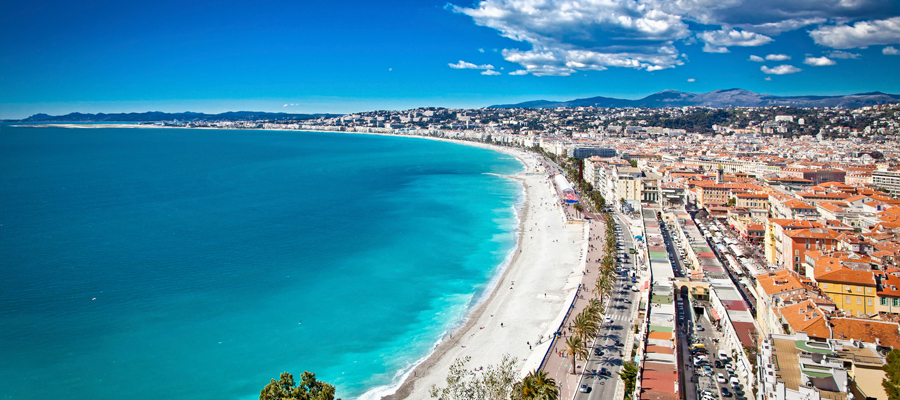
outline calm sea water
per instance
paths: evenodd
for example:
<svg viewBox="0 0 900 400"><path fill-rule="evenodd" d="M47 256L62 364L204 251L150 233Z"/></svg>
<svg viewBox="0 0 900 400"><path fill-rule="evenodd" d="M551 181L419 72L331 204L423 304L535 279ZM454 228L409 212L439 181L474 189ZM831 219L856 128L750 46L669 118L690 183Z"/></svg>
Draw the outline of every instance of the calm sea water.
<svg viewBox="0 0 900 400"><path fill-rule="evenodd" d="M0 126L0 399L256 399L262 387L284 370L298 375L306 369L338 387L338 395L349 399L396 381L399 372L428 353L443 331L460 321L515 245L516 205L521 199L521 185L495 175L517 173L522 166L510 157L484 149L419 139L323 133L207 130L19 128Z"/></svg>

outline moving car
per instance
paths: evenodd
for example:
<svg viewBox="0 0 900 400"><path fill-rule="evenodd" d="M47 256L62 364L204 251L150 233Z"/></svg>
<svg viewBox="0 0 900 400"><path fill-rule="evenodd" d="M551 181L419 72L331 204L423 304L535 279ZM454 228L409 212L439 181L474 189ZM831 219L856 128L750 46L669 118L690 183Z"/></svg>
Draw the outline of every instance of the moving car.
<svg viewBox="0 0 900 400"><path fill-rule="evenodd" d="M590 392L591 388L586 384L584 383L580 385L579 391L583 393L587 393Z"/></svg>
<svg viewBox="0 0 900 400"><path fill-rule="evenodd" d="M609 371L604 367L605 368L601 368L600 375L603 376L611 375Z"/></svg>
<svg viewBox="0 0 900 400"><path fill-rule="evenodd" d="M594 351L594 355L597 356L602 356L603 354L603 352L599 349L595 349Z"/></svg>

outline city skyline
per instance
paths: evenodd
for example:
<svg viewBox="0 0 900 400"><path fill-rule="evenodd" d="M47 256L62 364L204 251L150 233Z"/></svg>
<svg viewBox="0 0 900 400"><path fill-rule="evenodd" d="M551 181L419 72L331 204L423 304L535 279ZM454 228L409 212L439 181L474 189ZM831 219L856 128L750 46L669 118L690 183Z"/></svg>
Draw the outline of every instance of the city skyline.
<svg viewBox="0 0 900 400"><path fill-rule="evenodd" d="M823 2L727 2L710 8L701 2L621 1L599 3L566 1L490 0L479 2L397 2L389 6L358 2L303 4L273 1L250 6L232 1L209 6L194 2L163 2L140 4L45 2L3 5L0 28L4 56L0 71L0 119L23 118L36 113L180 111L215 112L242 110L296 113L343 113L380 109L405 109L423 106L470 108L540 99L559 100L598 96L635 99L667 89L698 93L733 87L773 95L833 95L871 92L900 93L900 4L891 1Z"/></svg>

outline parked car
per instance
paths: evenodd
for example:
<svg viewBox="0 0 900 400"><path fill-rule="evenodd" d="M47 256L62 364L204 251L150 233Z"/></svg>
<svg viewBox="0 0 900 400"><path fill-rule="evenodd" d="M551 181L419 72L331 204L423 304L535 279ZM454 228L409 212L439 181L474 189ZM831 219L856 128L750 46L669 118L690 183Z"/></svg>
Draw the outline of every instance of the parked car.
<svg viewBox="0 0 900 400"><path fill-rule="evenodd" d="M723 383L723 384L727 382L725 377L722 373L718 373L716 377L716 381L719 383Z"/></svg>
<svg viewBox="0 0 900 400"><path fill-rule="evenodd" d="M723 386L722 388L721 386L721 395L724 397L732 397L732 393L727 389L728 388Z"/></svg>
<svg viewBox="0 0 900 400"><path fill-rule="evenodd" d="M711 368L707 365L704 365L703 367L703 371L705 374L706 375L711 376L713 372Z"/></svg>
<svg viewBox="0 0 900 400"><path fill-rule="evenodd" d="M714 364L715 366L715 368L719 369L723 368L723 364L719 360L715 360Z"/></svg>

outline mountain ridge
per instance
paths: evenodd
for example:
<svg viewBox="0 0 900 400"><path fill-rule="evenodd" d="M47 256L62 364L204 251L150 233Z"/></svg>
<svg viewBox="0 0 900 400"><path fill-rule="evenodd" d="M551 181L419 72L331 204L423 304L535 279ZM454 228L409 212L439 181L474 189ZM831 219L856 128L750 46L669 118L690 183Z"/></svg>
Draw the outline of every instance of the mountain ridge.
<svg viewBox="0 0 900 400"><path fill-rule="evenodd" d="M900 102L900 95L873 92L836 96L778 96L758 93L738 88L716 90L705 93L693 93L676 91L667 89L636 100L620 99L599 96L565 101L554 101L540 100L511 104L492 105L487 108L537 108L582 107L590 106L605 108L627 107L646 108L654 108L696 106L716 108L741 107L789 106L798 107L822 107L855 108L896 102Z"/></svg>

